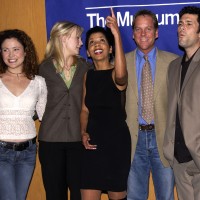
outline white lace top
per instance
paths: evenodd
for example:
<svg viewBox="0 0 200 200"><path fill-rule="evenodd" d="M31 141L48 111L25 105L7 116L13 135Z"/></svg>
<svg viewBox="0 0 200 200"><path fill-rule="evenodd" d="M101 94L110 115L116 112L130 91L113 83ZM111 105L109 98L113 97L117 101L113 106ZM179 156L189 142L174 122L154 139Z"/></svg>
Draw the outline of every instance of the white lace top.
<svg viewBox="0 0 200 200"><path fill-rule="evenodd" d="M35 123L32 118L36 110L40 121L44 113L47 99L47 89L45 81L41 76L35 76L35 79L31 80L29 84L23 92L18 96L16 96L8 90L8 89L3 83L0 78L0 140L9 139L13 140L22 139L30 139L36 136L36 132Z"/></svg>

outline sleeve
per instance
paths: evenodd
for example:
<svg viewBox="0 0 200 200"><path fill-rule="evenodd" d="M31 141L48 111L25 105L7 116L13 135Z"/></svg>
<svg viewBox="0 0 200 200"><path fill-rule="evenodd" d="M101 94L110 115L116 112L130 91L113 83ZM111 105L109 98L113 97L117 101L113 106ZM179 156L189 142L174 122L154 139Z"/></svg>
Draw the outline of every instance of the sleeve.
<svg viewBox="0 0 200 200"><path fill-rule="evenodd" d="M40 77L39 82L39 91L38 100L36 106L36 111L38 115L39 120L41 121L44 113L45 111L45 109L47 101L47 88L46 83L44 78Z"/></svg>

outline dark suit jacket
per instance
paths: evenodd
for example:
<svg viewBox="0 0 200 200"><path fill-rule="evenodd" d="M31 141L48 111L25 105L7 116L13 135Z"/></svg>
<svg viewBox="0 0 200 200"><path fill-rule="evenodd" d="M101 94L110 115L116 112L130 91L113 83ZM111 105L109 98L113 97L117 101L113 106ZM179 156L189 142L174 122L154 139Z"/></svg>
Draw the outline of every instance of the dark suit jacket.
<svg viewBox="0 0 200 200"><path fill-rule="evenodd" d="M39 140L43 141L52 142L74 142L81 141L80 124L80 115L82 100L83 78L89 67L89 65L84 59L80 58L78 60L77 66L70 88L68 89L65 83L61 77L59 73L57 73L53 63L51 59L44 61L41 65L39 69L39 73L43 78L44 76L47 86L48 93L46 109L40 126L39 133Z"/></svg>
<svg viewBox="0 0 200 200"><path fill-rule="evenodd" d="M181 91L180 90L181 69L181 65L182 57L180 57L172 62L170 65L168 76L168 94L169 92L168 101L168 109L167 126L165 136L164 145L163 147L165 156L173 167L174 155L175 128L176 116L176 109L178 104L179 113L179 117L182 130L186 145L195 163L200 171L200 48L194 56L188 68L188 70L183 83Z"/></svg>

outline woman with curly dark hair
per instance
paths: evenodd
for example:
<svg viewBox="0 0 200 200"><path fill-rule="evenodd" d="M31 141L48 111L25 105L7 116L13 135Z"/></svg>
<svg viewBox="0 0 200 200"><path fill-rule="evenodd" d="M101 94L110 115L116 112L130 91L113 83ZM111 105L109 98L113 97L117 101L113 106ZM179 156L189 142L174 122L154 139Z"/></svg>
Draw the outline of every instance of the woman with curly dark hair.
<svg viewBox="0 0 200 200"><path fill-rule="evenodd" d="M34 45L31 39L24 31L15 29L11 30L7 30L0 32L0 199L19 200L25 200L29 185L31 180L35 165L36 157L36 130L34 120L32 119L36 109L40 121L41 120L45 109L46 104L47 90L44 78L37 75L38 71L38 59Z"/></svg>

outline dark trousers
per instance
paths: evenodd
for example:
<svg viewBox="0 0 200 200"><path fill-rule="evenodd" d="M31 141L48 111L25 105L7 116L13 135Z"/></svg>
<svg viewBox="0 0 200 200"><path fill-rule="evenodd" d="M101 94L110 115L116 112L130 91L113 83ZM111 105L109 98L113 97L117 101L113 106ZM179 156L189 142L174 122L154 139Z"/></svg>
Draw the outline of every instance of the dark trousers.
<svg viewBox="0 0 200 200"><path fill-rule="evenodd" d="M83 146L81 142L47 142L39 141L39 159L41 164L42 172L43 183L45 188L46 194L46 200L67 200L68 198L67 190L70 189L70 200L81 200L80 187L80 179L81 159L81 155Z"/></svg>

